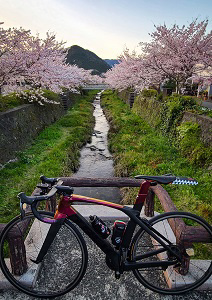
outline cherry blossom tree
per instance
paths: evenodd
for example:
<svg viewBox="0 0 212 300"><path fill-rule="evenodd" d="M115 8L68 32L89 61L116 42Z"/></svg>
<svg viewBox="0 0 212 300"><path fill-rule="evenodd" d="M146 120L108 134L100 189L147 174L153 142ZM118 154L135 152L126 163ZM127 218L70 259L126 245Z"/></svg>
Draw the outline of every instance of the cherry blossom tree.
<svg viewBox="0 0 212 300"><path fill-rule="evenodd" d="M28 96L31 95L30 101L33 102L38 99L37 95L40 95L39 99L39 103L46 102L44 97L42 95L42 89L47 88L59 94L64 88L71 89L83 86L87 81L91 81L91 71L85 70L73 65L66 65L66 58L67 52L64 47L64 43L56 41L55 35L48 33L47 34L45 39L40 39L38 34L36 37L31 35L30 31L22 29L23 28L17 29L15 28L6 30L0 27L0 88L4 88L4 93L16 92L20 92L24 95L23 90L30 89L32 93L24 93Z"/></svg>
<svg viewBox="0 0 212 300"><path fill-rule="evenodd" d="M124 51L120 58L120 64L114 67L106 73L106 82L115 88L121 90L131 86L134 89L141 90L145 87L156 87L157 89L164 80L170 79L176 81L177 93L190 76L201 77L201 81L205 70L207 70L211 67L212 39L212 33L205 34L208 23L208 19L198 23L196 19L187 26L180 27L176 24L168 29L166 25L160 26L155 26L155 31L150 35L152 39L150 42L140 43L142 52L139 56L134 53L129 54L129 51ZM209 79L207 75L207 81Z"/></svg>
<svg viewBox="0 0 212 300"><path fill-rule="evenodd" d="M128 88L132 88L134 86L135 82L133 81L133 68L135 65L134 59L126 52L120 57L120 63L115 65L112 69L108 70L105 75L105 82L111 86L111 87L116 89L121 90ZM134 73L138 74L135 70Z"/></svg>
<svg viewBox="0 0 212 300"><path fill-rule="evenodd" d="M150 86L154 86L158 88L163 78L151 70L147 69L146 61L141 55L137 55L134 50L131 54L127 48L120 57L120 63L115 65L111 70L107 71L106 76L105 74L106 79L105 80L108 84L114 88L119 90L123 90L129 88L135 91L139 91Z"/></svg>
<svg viewBox="0 0 212 300"><path fill-rule="evenodd" d="M11 85L16 85L16 76L22 74L24 69L25 53L26 53L25 49L27 42L23 42L28 40L30 35L29 31L21 29L13 29L5 30L2 28L0 28L0 87L7 84L8 88Z"/></svg>
<svg viewBox="0 0 212 300"><path fill-rule="evenodd" d="M212 40L212 32L206 34L206 30L208 23L207 19L198 23L196 18L194 21L190 23L187 27L185 26L180 27L176 24L168 29L166 25L154 27L156 30L150 35L152 39L149 43L140 43L143 53L143 55L146 61L146 67L152 72L157 72L162 76L176 81L177 92L179 92L180 87L185 83L187 79L193 75L203 71L211 66Z"/></svg>

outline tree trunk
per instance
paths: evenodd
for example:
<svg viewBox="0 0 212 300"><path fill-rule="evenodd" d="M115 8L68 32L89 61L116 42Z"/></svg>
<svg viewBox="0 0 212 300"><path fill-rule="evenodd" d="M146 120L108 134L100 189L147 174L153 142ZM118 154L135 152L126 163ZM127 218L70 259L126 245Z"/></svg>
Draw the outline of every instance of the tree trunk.
<svg viewBox="0 0 212 300"><path fill-rule="evenodd" d="M180 94L179 86L179 82L177 80L176 83L176 93L179 94Z"/></svg>

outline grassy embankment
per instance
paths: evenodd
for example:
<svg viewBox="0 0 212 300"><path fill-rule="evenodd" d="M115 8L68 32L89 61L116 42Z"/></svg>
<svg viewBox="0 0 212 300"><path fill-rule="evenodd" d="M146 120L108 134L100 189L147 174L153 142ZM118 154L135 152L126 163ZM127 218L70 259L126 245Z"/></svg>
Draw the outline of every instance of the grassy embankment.
<svg viewBox="0 0 212 300"><path fill-rule="evenodd" d="M199 186L164 186L169 193L173 201L179 210L192 212L204 217L206 220L211 220L212 211L211 206L211 181L210 171L196 166L183 157L175 147L171 145L169 139L161 134L156 129L152 129L148 124L130 110L130 108L113 93L110 91L105 91L101 101L111 126L109 136L109 145L114 157L115 163L115 170L116 176L127 176L132 177L139 174L154 175L159 175L171 173L177 176L184 176L196 178L199 182ZM123 191L124 198L123 199L124 203L132 204L137 194L137 189L131 188L124 188ZM161 210L158 199L156 201L156 209Z"/></svg>
<svg viewBox="0 0 212 300"><path fill-rule="evenodd" d="M19 213L19 202L16 195L23 190L28 195L30 195L39 181L39 176L43 174L50 177L69 176L76 170L79 164L80 149L90 138L93 126L94 126L94 119L92 115L93 111L93 107L92 103L94 94L98 91L90 91L87 96L79 96L79 98L74 105L65 116L52 125L51 125L41 132L30 147L26 151L19 153L19 160L6 166L5 168L0 171L0 180L1 184L0 191L0 223L6 223L13 217Z"/></svg>
<svg viewBox="0 0 212 300"><path fill-rule="evenodd" d="M21 105L25 104L29 104L28 98L27 100L26 97L23 97L19 96L15 93L11 93L7 95L1 95L0 93L0 112L4 112L10 109L12 109ZM49 90L43 90L43 96L49 100L55 101L56 102L60 102L60 96L57 94Z"/></svg>
<svg viewBox="0 0 212 300"><path fill-rule="evenodd" d="M194 116L206 114L205 122L211 116L212 111L203 107L197 104L197 98L189 96L173 95L161 98L162 94L157 94L157 91L153 90L143 90L136 98L132 110L143 119L152 127L159 131L165 136L169 137L171 143L175 145L176 148L180 150L180 153L192 163L201 167L209 167L212 163L212 148L209 141L209 136L207 136L207 129L203 136L202 134L202 130L199 122L195 121ZM193 120L191 119L187 121L182 121L185 115L185 112L192 113L189 117L193 116Z"/></svg>

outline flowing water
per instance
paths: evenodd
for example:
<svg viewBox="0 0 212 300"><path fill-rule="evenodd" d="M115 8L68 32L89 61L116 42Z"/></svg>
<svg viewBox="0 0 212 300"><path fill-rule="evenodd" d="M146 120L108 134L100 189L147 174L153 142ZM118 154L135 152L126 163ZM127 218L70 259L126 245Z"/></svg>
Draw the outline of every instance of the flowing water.
<svg viewBox="0 0 212 300"><path fill-rule="evenodd" d="M113 159L110 151L109 153L107 136L109 128L109 125L101 107L100 102L101 92L96 95L96 98L93 103L94 107L95 126L93 131L92 138L91 142L86 144L84 148L81 150L80 167L78 171L72 177L79 177L102 178L110 178L114 176ZM83 187L81 188L74 188L74 193L95 198L107 200L113 202L119 203L121 198L120 193L118 188L106 187Z"/></svg>

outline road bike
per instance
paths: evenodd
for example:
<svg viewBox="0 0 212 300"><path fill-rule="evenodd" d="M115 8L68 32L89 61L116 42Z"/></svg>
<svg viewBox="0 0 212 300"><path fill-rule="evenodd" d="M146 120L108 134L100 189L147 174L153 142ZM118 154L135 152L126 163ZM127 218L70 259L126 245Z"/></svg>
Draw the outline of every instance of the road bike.
<svg viewBox="0 0 212 300"><path fill-rule="evenodd" d="M41 195L27 196L23 193L19 194L21 214L7 224L0 237L0 264L3 273L10 283L21 291L32 296L43 298L51 298L65 294L75 288L85 275L88 259L88 253L85 241L83 236L86 235L105 253L106 263L109 268L113 270L117 279L126 271L132 271L140 283L155 292L166 294L181 294L192 290L200 286L210 277L212 272L211 255L212 227L203 218L187 212L170 212L159 214L148 220L140 215L141 211L150 188L158 184L197 184L197 180L168 175L160 176L153 176L137 175L136 179L141 179L141 185L133 207L123 205L93 198L73 194L73 189L69 186L63 186L60 179L41 176L42 184L38 186L42 191ZM73 204L75 201L101 205L119 210L128 216L129 220L125 222L117 220L110 231L108 225L94 215L90 217L90 221L86 219L78 212ZM23 266L17 270L11 260L10 244L14 243L14 234L17 230L24 245L21 250L15 249L19 253ZM38 210L38 204L45 200L51 199L59 194L59 202L55 213Z"/></svg>

